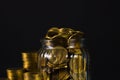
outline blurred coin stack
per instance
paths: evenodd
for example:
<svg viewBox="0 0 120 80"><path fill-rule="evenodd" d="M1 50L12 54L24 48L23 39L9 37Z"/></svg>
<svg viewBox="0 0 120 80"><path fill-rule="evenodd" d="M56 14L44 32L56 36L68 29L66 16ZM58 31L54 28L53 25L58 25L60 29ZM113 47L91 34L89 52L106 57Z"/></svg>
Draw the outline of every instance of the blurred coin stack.
<svg viewBox="0 0 120 80"><path fill-rule="evenodd" d="M8 80L23 80L23 69L21 68L10 68L8 69L7 70L7 74Z"/></svg>
<svg viewBox="0 0 120 80"><path fill-rule="evenodd" d="M24 80L41 80L40 74L36 72L36 73L29 72L25 72L24 75Z"/></svg>
<svg viewBox="0 0 120 80"><path fill-rule="evenodd" d="M34 72L32 73L37 72L37 69L38 65L37 67L38 63L37 61L38 59L38 53L36 52L23 52L22 54L23 68L26 72Z"/></svg>
<svg viewBox="0 0 120 80"><path fill-rule="evenodd" d="M7 71L7 76L8 80L41 80L40 77L39 73L38 72L38 53L36 52L22 52L21 55L22 55L23 67L21 68L9 68L5 71Z"/></svg>
<svg viewBox="0 0 120 80"><path fill-rule="evenodd" d="M22 55L23 66L24 72L23 77L24 75L24 80L41 80L40 77L39 73L38 72L38 53L36 52L23 52Z"/></svg>

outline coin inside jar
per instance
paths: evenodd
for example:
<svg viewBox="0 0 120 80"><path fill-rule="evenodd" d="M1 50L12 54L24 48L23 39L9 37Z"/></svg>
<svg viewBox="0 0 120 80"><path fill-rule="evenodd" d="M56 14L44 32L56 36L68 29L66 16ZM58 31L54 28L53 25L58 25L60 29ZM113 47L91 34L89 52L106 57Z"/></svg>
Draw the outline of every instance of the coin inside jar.
<svg viewBox="0 0 120 80"><path fill-rule="evenodd" d="M69 28L60 28L59 30L59 34L63 36L64 38L68 39L75 31L73 29Z"/></svg>
<svg viewBox="0 0 120 80"><path fill-rule="evenodd" d="M45 37L45 38L50 39L54 36L59 34L59 29L57 27L53 27L49 29Z"/></svg>
<svg viewBox="0 0 120 80"><path fill-rule="evenodd" d="M58 46L56 47L55 47L52 49L48 50L48 53L44 55L48 58L48 59L50 63L57 65L57 64L61 64L67 61L68 54L66 49L62 47Z"/></svg>

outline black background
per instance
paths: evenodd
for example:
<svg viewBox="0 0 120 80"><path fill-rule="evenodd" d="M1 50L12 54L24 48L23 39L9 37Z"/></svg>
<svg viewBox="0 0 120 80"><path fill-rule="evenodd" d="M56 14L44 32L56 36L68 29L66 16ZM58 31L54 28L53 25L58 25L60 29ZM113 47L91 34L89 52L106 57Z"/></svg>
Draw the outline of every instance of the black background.
<svg viewBox="0 0 120 80"><path fill-rule="evenodd" d="M0 5L0 77L6 77L6 69L10 67L20 67L22 66L21 53L23 51L29 51L38 50L40 47L40 39L42 39L50 27L69 27L74 29L83 31L85 34L87 44L86 44L90 54L91 60L91 71L92 79L95 80L101 79L100 80L108 79L109 78L105 76L110 72L111 68L112 67L107 67L111 65L110 58L112 55L112 35L111 37L112 29L112 23L111 6L109 2L110 1L104 0L87 0L82 0L78 2L76 1L72 2L72 1L65 2L59 1L54 2L50 1L43 2L43 1L36 2L38 1L28 1L24 2L20 1L16 2L15 1L1 2Z"/></svg>

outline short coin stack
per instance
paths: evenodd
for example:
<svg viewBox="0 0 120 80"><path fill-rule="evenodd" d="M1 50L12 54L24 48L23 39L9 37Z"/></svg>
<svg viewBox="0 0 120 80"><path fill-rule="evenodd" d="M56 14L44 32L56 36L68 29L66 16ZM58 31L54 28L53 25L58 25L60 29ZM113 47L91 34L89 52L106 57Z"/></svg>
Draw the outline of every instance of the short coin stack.
<svg viewBox="0 0 120 80"><path fill-rule="evenodd" d="M10 68L8 69L7 70L7 75L9 80L23 80L23 69L21 68Z"/></svg>

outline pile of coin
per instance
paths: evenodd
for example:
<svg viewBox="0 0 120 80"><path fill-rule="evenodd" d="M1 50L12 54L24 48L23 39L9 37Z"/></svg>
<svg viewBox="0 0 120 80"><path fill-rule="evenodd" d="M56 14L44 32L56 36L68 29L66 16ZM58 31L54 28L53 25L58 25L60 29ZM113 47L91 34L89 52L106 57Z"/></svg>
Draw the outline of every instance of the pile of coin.
<svg viewBox="0 0 120 80"><path fill-rule="evenodd" d="M53 27L49 29L45 37L47 39L52 40L55 45L58 46L62 46L66 48L68 45L70 39L75 39L79 40L79 38L83 36L84 33L80 31L75 31L74 29L68 28L61 28Z"/></svg>
<svg viewBox="0 0 120 80"><path fill-rule="evenodd" d="M24 80L41 80L40 74L38 73L26 72L24 74Z"/></svg>

